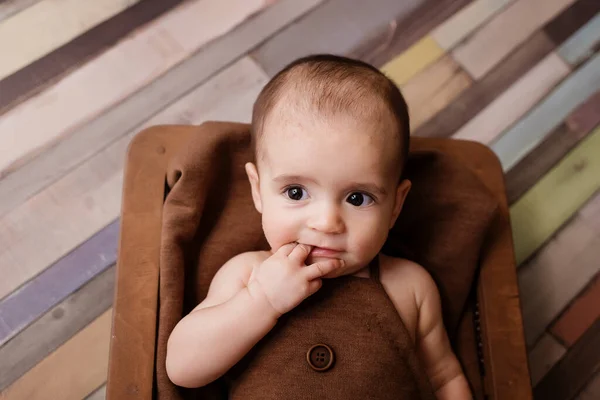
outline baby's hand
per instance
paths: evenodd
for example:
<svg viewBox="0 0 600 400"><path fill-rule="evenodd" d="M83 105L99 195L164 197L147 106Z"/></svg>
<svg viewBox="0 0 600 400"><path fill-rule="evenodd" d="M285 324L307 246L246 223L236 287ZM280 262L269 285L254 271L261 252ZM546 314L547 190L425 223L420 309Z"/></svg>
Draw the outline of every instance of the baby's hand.
<svg viewBox="0 0 600 400"><path fill-rule="evenodd" d="M319 262L306 266L304 263L311 251L311 246L301 244L291 243L283 246L269 258L253 269L248 285L248 289L254 298L265 298L279 316L293 309L305 299L319 290L322 284L321 277L342 266L343 260L333 259Z"/></svg>

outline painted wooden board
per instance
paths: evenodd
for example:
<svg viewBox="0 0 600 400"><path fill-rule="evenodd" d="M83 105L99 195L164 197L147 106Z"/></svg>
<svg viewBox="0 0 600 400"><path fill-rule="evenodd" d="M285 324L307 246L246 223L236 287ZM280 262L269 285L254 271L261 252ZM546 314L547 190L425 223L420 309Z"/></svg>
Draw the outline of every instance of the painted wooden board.
<svg viewBox="0 0 600 400"><path fill-rule="evenodd" d="M420 40L404 52L383 66L381 70L397 84L400 86L406 83L420 71L440 58L444 53L443 49L437 45L431 36L427 36Z"/></svg>
<svg viewBox="0 0 600 400"><path fill-rule="evenodd" d="M119 232L119 221L111 223L64 257L0 301L0 347L30 324L89 281L104 271L116 262L117 254L117 239Z"/></svg>
<svg viewBox="0 0 600 400"><path fill-rule="evenodd" d="M596 276L588 286L584 289L583 293L579 294L572 302L567 309L552 326L550 330L554 336L558 338L564 343L569 346L573 346L593 323L595 321L600 318L600 276Z"/></svg>
<svg viewBox="0 0 600 400"><path fill-rule="evenodd" d="M531 380L533 386L537 385L543 377L566 353L566 348L550 335L546 333L542 337L528 354Z"/></svg>
<svg viewBox="0 0 600 400"><path fill-rule="evenodd" d="M240 58L240 54L244 54L289 23L312 9L318 2L313 1L299 2L292 0L280 0L273 5L239 26L233 31L217 40L210 43L184 62L171 69L148 85L122 101L118 106L107 111L74 131L30 162L3 178L0 187L0 216L26 200L31 196L58 179L70 170L84 161L99 150L131 131L136 129L147 120L185 94Z"/></svg>
<svg viewBox="0 0 600 400"><path fill-rule="evenodd" d="M267 40L252 52L252 56L265 70L269 76L273 76L288 63L299 57L315 53L324 53L347 54L357 47L365 37L373 34L392 19L406 17L420 5L429 2L425 0L409 0L400 2L395 0L375 0L367 2L359 0L329 0L296 22L287 26L280 32Z"/></svg>
<svg viewBox="0 0 600 400"><path fill-rule="evenodd" d="M0 3L0 22L25 9L31 6L40 1L41 0L5 0Z"/></svg>
<svg viewBox="0 0 600 400"><path fill-rule="evenodd" d="M506 188L509 204L513 204L517 200L540 179L600 123L600 91L577 108L567 117L566 121L553 130L537 147L506 173Z"/></svg>
<svg viewBox="0 0 600 400"><path fill-rule="evenodd" d="M370 63L378 68L406 50L425 36L429 35L432 29L441 24L468 3L472 0L443 0L431 1L422 1L420 5L408 14L404 12L391 18L375 32L365 34L359 45L352 50L348 55Z"/></svg>
<svg viewBox="0 0 600 400"><path fill-rule="evenodd" d="M75 129L122 101L191 55L208 42L221 36L235 27L262 8L264 0L203 0L184 3L114 46L93 62L85 65L39 95L20 105L0 117L0 177L56 143Z"/></svg>
<svg viewBox="0 0 600 400"><path fill-rule="evenodd" d="M87 396L106 381L108 364L110 334L112 309L110 309L103 314L7 388L0 393L0 399L25 399L32 400L52 398L66 400L79 400Z"/></svg>
<svg viewBox="0 0 600 400"><path fill-rule="evenodd" d="M486 144L490 143L501 133L526 113L570 72L570 68L557 54L553 52L536 65L488 106L452 136L457 139L473 140Z"/></svg>
<svg viewBox="0 0 600 400"><path fill-rule="evenodd" d="M518 276L526 340L527 345L531 347L544 332L551 322L555 320L570 302L588 283L592 277L596 275L600 268L597 259L597 250L600 245L600 236L591 228L586 225L582 217L579 215L564 227L528 262L519 269Z"/></svg>
<svg viewBox="0 0 600 400"><path fill-rule="evenodd" d="M592 54L593 54L595 48L600 42L600 12L563 44L557 51L559 55L571 65L577 65Z"/></svg>
<svg viewBox="0 0 600 400"><path fill-rule="evenodd" d="M40 92L66 74L74 70L119 41L138 28L158 17L184 0L145 0L136 3L120 13L88 30L54 51L42 57L0 81L0 114Z"/></svg>
<svg viewBox="0 0 600 400"><path fill-rule="evenodd" d="M597 320L591 328L586 333L574 347L570 349L563 359L557 363L534 389L534 398L539 399L569 399L573 398L585 387L586 383L600 371L600 320Z"/></svg>
<svg viewBox="0 0 600 400"><path fill-rule="evenodd" d="M98 389L87 397L86 398L85 400L105 400L106 398L106 384L104 384Z"/></svg>
<svg viewBox="0 0 600 400"><path fill-rule="evenodd" d="M553 20L544 26L543 30L554 43L558 46L576 32L580 27L584 25L600 11L600 2L592 0L577 0L572 4Z"/></svg>
<svg viewBox="0 0 600 400"><path fill-rule="evenodd" d="M598 372L586 385L584 389L577 395L576 400L596 400L600 398L600 372Z"/></svg>
<svg viewBox="0 0 600 400"><path fill-rule="evenodd" d="M510 55L498 66L480 80L476 82L455 99L451 103L413 133L418 136L433 137L448 137L455 132L489 104L553 50L554 45L541 31L531 37L528 41Z"/></svg>
<svg viewBox="0 0 600 400"><path fill-rule="evenodd" d="M0 23L0 53L4 55L0 60L0 80L68 42L89 29L119 13L139 0L107 0L88 2L77 0L42 0L10 18Z"/></svg>
<svg viewBox="0 0 600 400"><path fill-rule="evenodd" d="M411 128L413 130L417 128L447 105L462 92L471 85L472 81L468 75L454 61L451 56L447 55L423 70L401 87L402 92L409 107Z"/></svg>
<svg viewBox="0 0 600 400"><path fill-rule="evenodd" d="M499 158L505 170L509 170L529 152L533 149L578 106L600 89L600 53L568 77L549 95L527 115L508 130L491 146Z"/></svg>
<svg viewBox="0 0 600 400"><path fill-rule="evenodd" d="M7 387L28 371L112 306L115 286L115 270L114 266L105 271L79 290L57 305L21 333L0 348L0 391Z"/></svg>
<svg viewBox="0 0 600 400"><path fill-rule="evenodd" d="M143 128L152 125L174 123L186 123L197 124L207 120L249 121L253 100L267 80L266 74L248 57L240 60L159 114L132 130L54 183L0 219L0 242L7 244L0 249L0 273L4 276L0 283L0 299L59 259L118 217L120 207L122 180L122 172L126 149L132 137Z"/></svg>
<svg viewBox="0 0 600 400"><path fill-rule="evenodd" d="M476 0L466 6L432 31L432 36L440 46L445 50L449 50L453 48L490 19L498 12L515 0Z"/></svg>
<svg viewBox="0 0 600 400"><path fill-rule="evenodd" d="M563 224L583 205L587 202L600 187L600 156L600 126L591 135L584 140L520 199L510 208L517 265L526 260Z"/></svg>
<svg viewBox="0 0 600 400"><path fill-rule="evenodd" d="M527 38L571 4L575 0L517 0L494 18L463 43L453 50L452 54L475 79L479 79L487 73L514 49L524 42Z"/></svg>

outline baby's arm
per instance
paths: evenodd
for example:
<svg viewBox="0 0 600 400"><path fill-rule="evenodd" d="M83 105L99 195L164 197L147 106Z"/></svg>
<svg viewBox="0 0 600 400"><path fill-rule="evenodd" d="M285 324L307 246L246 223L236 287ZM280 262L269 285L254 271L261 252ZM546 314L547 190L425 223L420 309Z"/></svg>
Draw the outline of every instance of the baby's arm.
<svg viewBox="0 0 600 400"><path fill-rule="evenodd" d="M270 331L277 321L278 316L263 296L252 296L246 285L254 263L259 262L255 253L246 253L231 259L219 269L212 281L206 298L189 314L179 322L169 337L167 348L166 367L170 379L177 385L187 387L198 387L206 385L221 376L237 362L263 337Z"/></svg>
<svg viewBox="0 0 600 400"><path fill-rule="evenodd" d="M416 294L419 313L417 331L417 345L420 356L424 363L427 373L435 391L437 398L441 400L450 399L455 400L472 399L472 395L460 365L452 349L443 323L439 293L433 280L427 272L423 270Z"/></svg>

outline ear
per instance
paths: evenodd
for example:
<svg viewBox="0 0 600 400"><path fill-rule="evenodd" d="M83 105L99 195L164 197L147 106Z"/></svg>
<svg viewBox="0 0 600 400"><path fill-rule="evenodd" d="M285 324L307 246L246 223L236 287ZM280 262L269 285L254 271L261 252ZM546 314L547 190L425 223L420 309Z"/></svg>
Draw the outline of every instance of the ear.
<svg viewBox="0 0 600 400"><path fill-rule="evenodd" d="M392 217L390 221L389 230L393 227L403 207L406 197L410 190L412 184L410 180L404 179L398 186L396 192L394 207Z"/></svg>
<svg viewBox="0 0 600 400"><path fill-rule="evenodd" d="M245 164L245 168L251 187L252 196L255 207L258 212L262 214L262 203L260 195L260 191L259 180L258 172L256 166L252 163L249 162Z"/></svg>

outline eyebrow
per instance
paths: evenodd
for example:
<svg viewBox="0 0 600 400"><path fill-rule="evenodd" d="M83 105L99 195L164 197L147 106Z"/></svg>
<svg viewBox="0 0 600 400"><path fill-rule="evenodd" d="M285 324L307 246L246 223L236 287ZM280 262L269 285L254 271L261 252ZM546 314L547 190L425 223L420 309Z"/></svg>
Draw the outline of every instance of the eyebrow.
<svg viewBox="0 0 600 400"><path fill-rule="evenodd" d="M382 196L386 196L387 192L384 188L378 185L369 183L354 183L349 186L357 190L373 193ZM306 182L317 183L316 180L309 178L297 175L282 174L272 179L276 182L281 184L291 182Z"/></svg>

